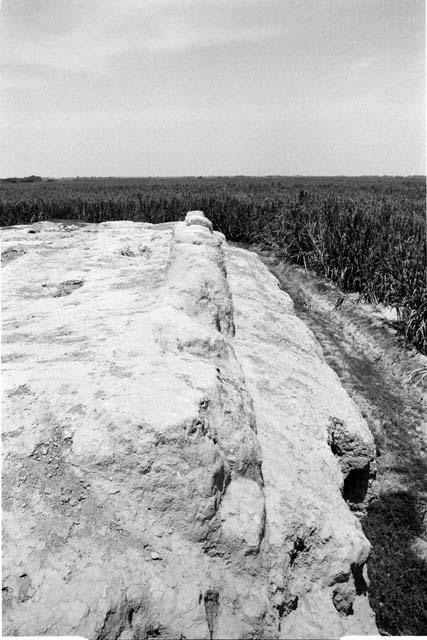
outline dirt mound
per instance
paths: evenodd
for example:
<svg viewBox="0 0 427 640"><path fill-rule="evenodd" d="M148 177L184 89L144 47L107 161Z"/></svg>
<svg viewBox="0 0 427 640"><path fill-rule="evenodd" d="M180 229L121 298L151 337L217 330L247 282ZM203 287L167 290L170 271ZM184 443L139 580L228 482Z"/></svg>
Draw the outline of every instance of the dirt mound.
<svg viewBox="0 0 427 640"><path fill-rule="evenodd" d="M312 333L295 315L291 299L278 288L276 279L253 253L229 247L198 211L184 222L165 226L120 222L63 229L61 225L40 222L34 235L24 226L4 230L4 245L23 248L18 261L9 262L3 272L4 436L4 585L3 632L9 635L74 635L104 639L151 638L338 637L346 633L372 634L377 630L367 599L366 561L371 548L348 504L364 512L376 471L373 439L363 418L324 359Z"/></svg>

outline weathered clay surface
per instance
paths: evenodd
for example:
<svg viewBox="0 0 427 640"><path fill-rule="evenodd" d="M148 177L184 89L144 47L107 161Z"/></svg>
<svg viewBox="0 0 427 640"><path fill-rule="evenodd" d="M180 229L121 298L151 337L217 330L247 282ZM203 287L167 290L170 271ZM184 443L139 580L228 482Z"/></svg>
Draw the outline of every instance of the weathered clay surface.
<svg viewBox="0 0 427 640"><path fill-rule="evenodd" d="M294 316L291 299L278 289L275 279L253 254L229 247L200 212L191 212L185 222L158 226L126 222L83 225L47 223L5 229L3 235L3 482L3 632L8 635L77 635L108 640L150 638L337 637L345 633L376 633L366 594L367 583L364 566L370 547L351 508L362 509L373 472L373 440L359 412L324 361L312 333Z"/></svg>

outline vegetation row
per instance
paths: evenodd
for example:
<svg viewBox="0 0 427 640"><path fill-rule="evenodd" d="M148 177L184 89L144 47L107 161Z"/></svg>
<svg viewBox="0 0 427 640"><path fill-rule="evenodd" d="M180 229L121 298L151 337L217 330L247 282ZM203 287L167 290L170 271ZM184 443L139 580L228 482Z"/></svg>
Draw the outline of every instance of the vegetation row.
<svg viewBox="0 0 427 640"><path fill-rule="evenodd" d="M201 209L231 241L260 244L275 251L278 257L300 265L332 280L345 292L357 292L364 301L394 306L398 313L398 327L410 345L427 354L427 313L425 195L425 180L421 177L405 178L283 178L279 177L257 178L224 178L136 179L85 179L41 181L20 183L4 182L0 183L0 221L2 226L25 224L52 219L71 219L93 222L123 219L156 223L180 219L191 209Z"/></svg>

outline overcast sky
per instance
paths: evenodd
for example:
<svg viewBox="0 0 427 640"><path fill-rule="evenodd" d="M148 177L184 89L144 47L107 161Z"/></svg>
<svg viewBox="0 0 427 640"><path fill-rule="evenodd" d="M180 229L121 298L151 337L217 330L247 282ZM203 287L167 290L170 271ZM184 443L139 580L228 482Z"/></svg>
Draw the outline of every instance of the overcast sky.
<svg viewBox="0 0 427 640"><path fill-rule="evenodd" d="M1 65L2 71L0 176L37 174L46 176L101 175L108 176L265 174L304 175L424 174L424 137L425 4L419 0L1 0Z"/></svg>

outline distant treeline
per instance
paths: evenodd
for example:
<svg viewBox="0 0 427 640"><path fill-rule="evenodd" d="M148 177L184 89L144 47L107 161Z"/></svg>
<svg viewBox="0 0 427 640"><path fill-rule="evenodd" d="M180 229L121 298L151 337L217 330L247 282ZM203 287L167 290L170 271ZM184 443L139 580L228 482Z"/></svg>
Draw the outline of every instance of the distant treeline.
<svg viewBox="0 0 427 640"><path fill-rule="evenodd" d="M16 183L39 182L43 180L43 178L39 176L32 175L25 177L21 178L15 177L0 179L0 182L12 183Z"/></svg>
<svg viewBox="0 0 427 640"><path fill-rule="evenodd" d="M278 256L304 266L334 281L345 292L358 292L363 300L396 306L400 319L399 326L408 343L427 354L427 307L425 221L425 178L421 176L406 178L377 177L289 178L271 176L263 178L234 177L230 178L119 178L36 181L24 179L17 183L3 181L0 185L0 225L26 224L48 219L76 219L91 222L124 219L156 223L181 219L189 209L201 209L231 241L261 244L274 250Z"/></svg>

